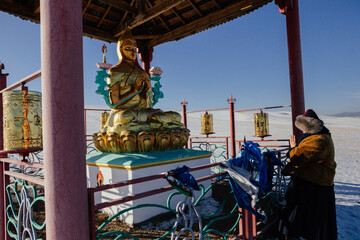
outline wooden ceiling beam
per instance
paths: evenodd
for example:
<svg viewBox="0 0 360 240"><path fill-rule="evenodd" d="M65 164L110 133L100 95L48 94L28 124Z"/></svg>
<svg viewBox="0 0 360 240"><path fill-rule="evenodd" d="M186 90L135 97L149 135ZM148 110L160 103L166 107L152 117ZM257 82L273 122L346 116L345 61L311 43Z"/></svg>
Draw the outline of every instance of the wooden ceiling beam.
<svg viewBox="0 0 360 240"><path fill-rule="evenodd" d="M108 32L97 28L84 25L83 28L83 35L88 37L104 41L109 42L115 42L118 40L115 38Z"/></svg>
<svg viewBox="0 0 360 240"><path fill-rule="evenodd" d="M146 0L146 2L149 8L153 6L152 5L149 1L150 0ZM156 26L157 25L155 19L154 18L152 19L151 20L153 24L153 26ZM170 30L168 26L165 22L163 22L163 23L168 30L169 31ZM166 21L162 18L159 20L163 21ZM161 16L162 15L158 16L161 17Z"/></svg>
<svg viewBox="0 0 360 240"><path fill-rule="evenodd" d="M158 16L160 20L168 31L170 31L170 28L162 16Z"/></svg>
<svg viewBox="0 0 360 240"><path fill-rule="evenodd" d="M118 30L119 29L121 29L123 25L123 23L125 20L129 12L126 11L120 21L115 28L115 31L113 31L114 35L114 37L119 37L120 35L120 34ZM133 0L130 2L130 6L133 6L135 2L135 0Z"/></svg>
<svg viewBox="0 0 360 240"><path fill-rule="evenodd" d="M186 23L183 17L177 12L175 8L173 8L172 11L183 24L185 25Z"/></svg>
<svg viewBox="0 0 360 240"><path fill-rule="evenodd" d="M89 7L92 1L93 0L88 0L88 1L85 6L83 10L82 15L84 15L86 11Z"/></svg>
<svg viewBox="0 0 360 240"><path fill-rule="evenodd" d="M34 10L30 8L10 0L1 0L0 3L0 11L3 11L13 15L16 16L38 23L40 23L40 16L38 15L34 15L33 11Z"/></svg>
<svg viewBox="0 0 360 240"><path fill-rule="evenodd" d="M134 20L131 24L131 28L136 27L152 19L169 10L176 6L185 1L186 0L164 0L159 4L155 5L146 11L145 10L144 14L139 14Z"/></svg>
<svg viewBox="0 0 360 240"><path fill-rule="evenodd" d="M156 38L160 36L161 35L135 35L134 38L138 40L143 40Z"/></svg>
<svg viewBox="0 0 360 240"><path fill-rule="evenodd" d="M137 15L134 20L130 23L129 28L134 28L154 18L176 6L186 1L187 0L162 0L160 4L155 5L149 9L147 10L142 14ZM115 34L113 35L117 36L121 35L125 30L125 26L120 27L115 30Z"/></svg>
<svg viewBox="0 0 360 240"><path fill-rule="evenodd" d="M89 21L93 22L93 24L96 24L100 22L101 21L101 17L100 17L86 13L83 15L83 19L89 20ZM104 19L102 23L103 24L109 25L113 26L116 25L116 22L112 21L113 20ZM94 25L90 25L92 26ZM110 35L110 32L109 33Z"/></svg>
<svg viewBox="0 0 360 240"><path fill-rule="evenodd" d="M145 12L146 1L144 0L137 0L138 12L139 14L143 14L141 13Z"/></svg>
<svg viewBox="0 0 360 240"><path fill-rule="evenodd" d="M109 12L111 8L111 6L109 5L105 12L103 16L97 25L98 29L100 27L105 18Z"/></svg>
<svg viewBox="0 0 360 240"><path fill-rule="evenodd" d="M237 2L226 7L216 12L208 14L208 15L202 18L189 23L168 33L164 34L159 37L149 41L149 46L153 47L162 43L170 41L177 40L197 32L202 31L206 29L211 25L215 25L230 18L240 16L241 13L249 12L265 4L262 2L256 5L250 6L251 4L250 0L245 1ZM271 2L273 0L269 0L265 3Z"/></svg>
<svg viewBox="0 0 360 240"><path fill-rule="evenodd" d="M137 13L138 10L125 1L121 0L98 0L109 5L116 8L129 12L133 13Z"/></svg>
<svg viewBox="0 0 360 240"><path fill-rule="evenodd" d="M187 0L196 12L202 17L204 16L198 8L192 1L193 0Z"/></svg>
<svg viewBox="0 0 360 240"><path fill-rule="evenodd" d="M170 28L163 17L160 15L158 16L160 20L168 31L170 31ZM146 0L147 5L148 3L149 8L152 8L153 7L149 0ZM154 21L153 22L155 26L156 25L155 22L154 18L150 20Z"/></svg>
<svg viewBox="0 0 360 240"><path fill-rule="evenodd" d="M221 7L219 3L218 4L217 0L211 0L216 6L218 9L221 9Z"/></svg>
<svg viewBox="0 0 360 240"><path fill-rule="evenodd" d="M39 15L40 13L40 1L34 1L33 9L34 11L33 10L33 15Z"/></svg>

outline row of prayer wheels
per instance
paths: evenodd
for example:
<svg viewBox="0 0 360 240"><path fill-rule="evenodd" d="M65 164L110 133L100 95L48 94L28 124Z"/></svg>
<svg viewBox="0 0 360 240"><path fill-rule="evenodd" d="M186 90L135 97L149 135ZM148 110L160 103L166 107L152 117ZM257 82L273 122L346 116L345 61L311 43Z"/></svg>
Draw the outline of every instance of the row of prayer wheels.
<svg viewBox="0 0 360 240"><path fill-rule="evenodd" d="M255 135L256 137L260 137L263 138L267 136L271 136L269 134L269 129L268 114L261 111L260 113L255 113L254 115ZM213 115L206 112L206 113L201 115L201 134L209 135L214 133L213 128Z"/></svg>

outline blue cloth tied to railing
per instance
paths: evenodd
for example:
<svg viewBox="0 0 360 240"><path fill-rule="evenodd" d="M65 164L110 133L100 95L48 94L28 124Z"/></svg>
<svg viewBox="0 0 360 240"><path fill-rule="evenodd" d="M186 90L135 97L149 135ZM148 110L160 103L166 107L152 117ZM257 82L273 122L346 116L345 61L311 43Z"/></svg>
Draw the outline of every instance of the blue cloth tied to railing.
<svg viewBox="0 0 360 240"><path fill-rule="evenodd" d="M176 189L182 193L188 196L192 196L193 189L194 190L200 191L200 188L195 178L188 172L189 168L188 166L184 165L184 166L168 171L166 176L165 177L168 182ZM169 179L169 176L171 176L176 180L173 180Z"/></svg>
<svg viewBox="0 0 360 240"><path fill-rule="evenodd" d="M230 179L230 184L234 194L234 196L239 207L246 209L262 220L266 217L254 209L257 200L258 192L266 193L272 190L272 176L274 168L274 165L283 165L276 156L275 151L271 151L267 150L266 152L262 153L257 144L248 140L244 144L240 154L236 158L230 159L222 164L223 169L228 172Z"/></svg>

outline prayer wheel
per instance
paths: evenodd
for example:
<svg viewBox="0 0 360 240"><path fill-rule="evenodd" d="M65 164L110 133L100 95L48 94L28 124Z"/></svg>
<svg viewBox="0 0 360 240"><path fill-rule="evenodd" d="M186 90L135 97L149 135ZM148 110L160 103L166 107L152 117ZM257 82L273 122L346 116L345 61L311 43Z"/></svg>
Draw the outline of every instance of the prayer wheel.
<svg viewBox="0 0 360 240"><path fill-rule="evenodd" d="M100 128L102 131L105 126L109 117L109 113L105 112L101 113L100 114Z"/></svg>
<svg viewBox="0 0 360 240"><path fill-rule="evenodd" d="M261 111L260 113L256 113L254 114L255 132L255 136L260 137L270 136L269 135L269 131L268 118L268 114Z"/></svg>
<svg viewBox="0 0 360 240"><path fill-rule="evenodd" d="M8 91L3 93L3 113L4 145L4 151L28 149L42 148L42 118L41 97L41 93L39 92L24 90L18 90L14 91Z"/></svg>
<svg viewBox="0 0 360 240"><path fill-rule="evenodd" d="M202 134L207 134L205 135L213 134L213 115L206 112L206 113L201 115L201 126Z"/></svg>

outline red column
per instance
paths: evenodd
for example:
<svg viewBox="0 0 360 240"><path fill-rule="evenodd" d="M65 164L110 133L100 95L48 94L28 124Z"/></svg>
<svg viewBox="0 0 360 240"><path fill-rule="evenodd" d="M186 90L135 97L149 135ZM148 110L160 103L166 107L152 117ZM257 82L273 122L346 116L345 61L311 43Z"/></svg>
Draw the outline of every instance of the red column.
<svg viewBox="0 0 360 240"><path fill-rule="evenodd" d="M182 115L183 119L183 123L186 129L187 127L187 120L186 105L189 103L185 101L185 97L182 103L181 101L182 106L182 110L183 116ZM188 148L188 143L186 143L185 148Z"/></svg>
<svg viewBox="0 0 360 240"><path fill-rule="evenodd" d="M232 94L231 97L228 99L227 100L229 104L230 114L230 136L231 154L231 158L234 158L236 155L235 135L235 127L234 110L234 103L236 100L236 99L232 97Z"/></svg>
<svg viewBox="0 0 360 240"><path fill-rule="evenodd" d="M70 239L89 240L89 223L86 178L86 164L84 151L85 147L84 119L83 54L82 35L83 31L82 24L82 0L41 0L41 50L43 125L43 139L45 174L46 239L63 240Z"/></svg>
<svg viewBox="0 0 360 240"><path fill-rule="evenodd" d="M297 139L301 136L302 132L295 127L294 123L296 116L304 114L305 110L304 90L303 83L302 61L301 50L300 30L299 17L299 13L298 0L277 0L276 3L279 7L280 12L286 15L287 36L288 46L289 71L290 79L291 102L292 108L293 132Z"/></svg>
<svg viewBox="0 0 360 240"><path fill-rule="evenodd" d="M184 127L185 126L187 129L187 120L186 105L189 103L185 101L185 97L182 103L181 101L182 106L183 120Z"/></svg>
<svg viewBox="0 0 360 240"><path fill-rule="evenodd" d="M150 75L149 70L150 72L150 64L153 58L153 47L149 47L146 43L137 42L139 54L139 59L141 60L143 69Z"/></svg>
<svg viewBox="0 0 360 240"><path fill-rule="evenodd" d="M6 206L6 193L5 195L6 180L4 175L5 165L4 163L0 163L0 239L6 239L6 214L5 210ZM0 150L4 150L3 139L3 111L2 94L0 94ZM0 90L6 88L7 82L7 78L8 74L3 74L2 71L4 68L4 64L0 63ZM0 155L0 159L1 158L7 157L6 153L5 155Z"/></svg>
<svg viewBox="0 0 360 240"><path fill-rule="evenodd" d="M250 212L248 210L242 209L243 215L242 214L243 228L243 239L246 240L251 240L255 239L256 235L256 217Z"/></svg>

